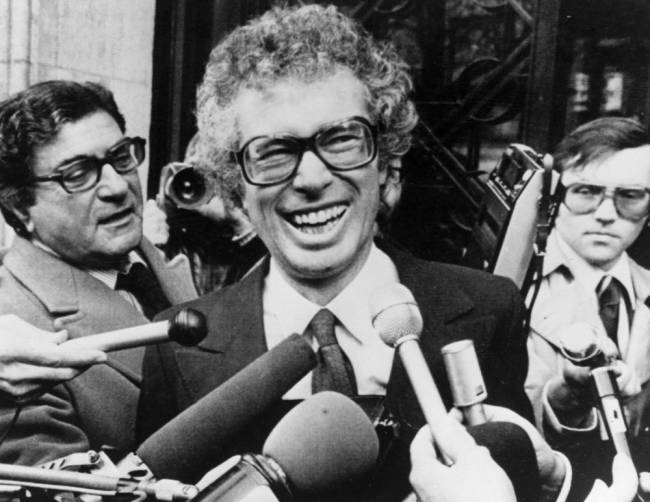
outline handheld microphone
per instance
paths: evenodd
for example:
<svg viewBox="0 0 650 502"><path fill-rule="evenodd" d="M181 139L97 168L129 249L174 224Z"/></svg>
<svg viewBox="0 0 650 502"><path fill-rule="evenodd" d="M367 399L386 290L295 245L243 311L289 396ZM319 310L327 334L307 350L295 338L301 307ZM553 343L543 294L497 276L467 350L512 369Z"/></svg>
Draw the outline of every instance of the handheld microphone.
<svg viewBox="0 0 650 502"><path fill-rule="evenodd" d="M246 500L261 502L273 502L303 499L311 495L335 492L361 480L374 465L377 458L379 445L372 423L362 409L346 396L335 392L327 391L315 394L291 410L277 425L270 434L263 447L263 454L248 454L228 460L225 472L219 466L220 475L199 493L194 502L240 502Z"/></svg>
<svg viewBox="0 0 650 502"><path fill-rule="evenodd" d="M145 440L136 452L156 476L187 480L197 479L218 461L232 438L243 431L263 414L316 365L316 356L310 345L302 336L294 334L264 354L184 411Z"/></svg>
<svg viewBox="0 0 650 502"><path fill-rule="evenodd" d="M106 352L153 344L159 343L171 340L186 346L196 345L204 339L207 334L207 323L205 317L201 312L191 309L182 309L169 321L156 322L77 338L62 343L61 347L87 348L101 350Z"/></svg>
<svg viewBox="0 0 650 502"><path fill-rule="evenodd" d="M603 366L609 363L605 355L600 348L598 340L598 334L593 326L584 322L577 322L563 328L559 334L560 342L560 351L565 358L571 361L574 365L592 368Z"/></svg>
<svg viewBox="0 0 650 502"><path fill-rule="evenodd" d="M472 339L465 339L445 345L442 349L442 353L453 397L454 405L462 411L465 421L469 425L478 425L486 422L487 420L482 404L487 399L487 392Z"/></svg>
<svg viewBox="0 0 650 502"><path fill-rule="evenodd" d="M140 480L129 478L51 470L35 467L6 464L0 464L0 484L61 491L68 491L102 496L141 495L153 496L156 500L165 501L191 500L198 493L198 489L192 485L186 485L174 480L167 479L155 480Z"/></svg>
<svg viewBox="0 0 650 502"><path fill-rule="evenodd" d="M422 330L423 323L420 311L409 289L402 285L395 283L375 292L370 299L370 309L373 327L378 331L382 341L388 345L397 349L425 418L431 430L434 439L439 439L436 433L436 424L445 419L447 412L436 385L419 346L419 336Z"/></svg>
<svg viewBox="0 0 650 502"><path fill-rule="evenodd" d="M601 414L609 436L614 446L617 453L623 453L631 458L630 450L627 438L627 425L624 413L619 398L619 391L613 371L606 367L602 367L591 370L591 380Z"/></svg>

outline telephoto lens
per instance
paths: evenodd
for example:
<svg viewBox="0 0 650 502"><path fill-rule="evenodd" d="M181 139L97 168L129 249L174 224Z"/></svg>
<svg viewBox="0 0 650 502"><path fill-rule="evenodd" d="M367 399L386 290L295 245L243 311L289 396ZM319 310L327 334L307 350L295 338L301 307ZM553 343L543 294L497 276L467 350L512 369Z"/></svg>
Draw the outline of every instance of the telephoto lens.
<svg viewBox="0 0 650 502"><path fill-rule="evenodd" d="M211 178L206 170L187 163L174 162L165 166L161 175L161 182L162 192L166 198L170 200L176 207L184 209L195 209L208 202L215 195L215 181Z"/></svg>

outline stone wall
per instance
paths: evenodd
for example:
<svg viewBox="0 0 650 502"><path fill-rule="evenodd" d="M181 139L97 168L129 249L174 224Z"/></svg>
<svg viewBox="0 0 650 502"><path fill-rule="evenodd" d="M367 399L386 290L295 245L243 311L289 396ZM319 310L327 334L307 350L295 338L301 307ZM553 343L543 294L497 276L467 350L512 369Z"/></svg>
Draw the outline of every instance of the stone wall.
<svg viewBox="0 0 650 502"><path fill-rule="evenodd" d="M0 99L37 82L52 79L66 79L101 82L112 90L118 104L126 118L128 134L148 138L151 110L152 60L155 6L155 0L0 0ZM141 167L142 181L146 181L147 165Z"/></svg>

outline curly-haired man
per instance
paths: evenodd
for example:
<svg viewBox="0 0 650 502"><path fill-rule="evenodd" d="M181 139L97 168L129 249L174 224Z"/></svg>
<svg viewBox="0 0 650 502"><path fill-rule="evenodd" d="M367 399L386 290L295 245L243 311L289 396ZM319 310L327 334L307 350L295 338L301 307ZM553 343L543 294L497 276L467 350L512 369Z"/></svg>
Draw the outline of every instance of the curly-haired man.
<svg viewBox="0 0 650 502"><path fill-rule="evenodd" d="M394 350L383 344L371 323L368 301L373 291L387 283L403 283L411 289L423 312L422 346L447 405L452 404L439 348L456 338L475 338L491 400L530 416L530 406L523 391L526 363L521 304L516 288L508 281L472 270L421 261L404 252L375 241L378 208L395 187L388 171L408 151L417 116L409 95L411 84L406 67L390 46L378 43L354 22L334 8L311 5L295 8L276 8L232 32L212 51L198 95L197 109L202 155L209 157L223 183L240 193L251 222L271 255L238 284L191 304L208 316L209 335L197 349L178 351L169 346L159 346L146 353L139 429L143 437L292 333L304 333L316 349L324 344L317 326L328 326L330 344L334 330L336 363L319 350L319 366L285 394L285 400L300 399L325 388L356 396L377 396L403 427L405 439L410 425L422 425L423 418L402 366L394 358ZM406 449L389 476L381 476L370 500L401 499L409 483ZM234 452L256 450L279 414L274 412L232 441ZM192 476L216 464L221 458L195 458Z"/></svg>

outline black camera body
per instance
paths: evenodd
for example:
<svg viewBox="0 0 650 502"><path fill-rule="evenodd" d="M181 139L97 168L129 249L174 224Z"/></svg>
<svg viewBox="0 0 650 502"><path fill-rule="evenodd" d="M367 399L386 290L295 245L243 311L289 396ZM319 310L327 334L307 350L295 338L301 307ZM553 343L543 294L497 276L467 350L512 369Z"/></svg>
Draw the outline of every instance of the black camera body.
<svg viewBox="0 0 650 502"><path fill-rule="evenodd" d="M183 209L195 209L210 201L215 194L216 190L216 183L214 179L206 169L198 167L190 163L178 162L171 162L163 167L160 178L158 197L166 199L176 207ZM163 202L159 199L159 203Z"/></svg>
<svg viewBox="0 0 650 502"><path fill-rule="evenodd" d="M550 155L540 155L528 146L519 144L510 144L499 162L488 178L483 201L477 220L473 229L473 235L486 262L487 271L510 278L521 288L524 284L534 251L540 220L551 225L556 203L552 197L559 180L559 173L552 171L552 160Z"/></svg>

